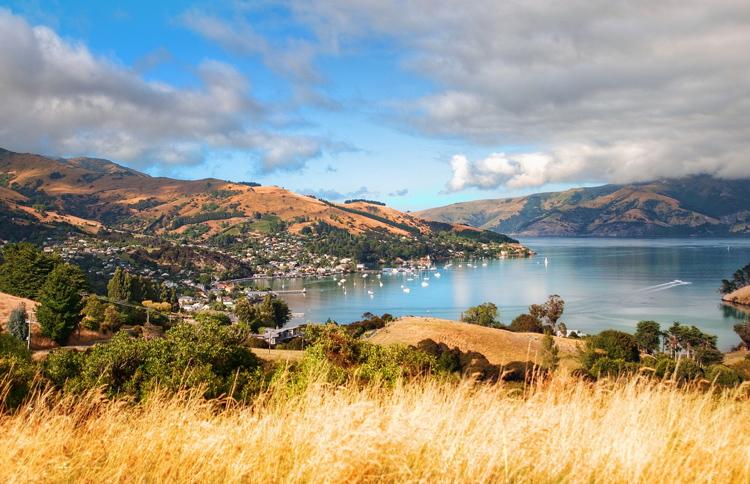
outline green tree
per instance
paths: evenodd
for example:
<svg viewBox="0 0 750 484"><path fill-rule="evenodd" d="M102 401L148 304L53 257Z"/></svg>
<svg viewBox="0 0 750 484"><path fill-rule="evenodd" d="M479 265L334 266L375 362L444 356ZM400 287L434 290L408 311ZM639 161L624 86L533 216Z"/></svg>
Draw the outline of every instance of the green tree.
<svg viewBox="0 0 750 484"><path fill-rule="evenodd" d="M634 336L639 347L640 351L650 354L654 353L659 350L662 333L659 323L652 321L641 321L637 323L636 332Z"/></svg>
<svg viewBox="0 0 750 484"><path fill-rule="evenodd" d="M83 302L83 307L80 314L84 317L81 322L85 328L93 330L99 330L104 320L106 305L95 294L89 294Z"/></svg>
<svg viewBox="0 0 750 484"><path fill-rule="evenodd" d="M461 314L461 321L467 323L496 328L501 327L501 324L498 320L498 308L494 303L486 302L477 306L471 307Z"/></svg>
<svg viewBox="0 0 750 484"><path fill-rule="evenodd" d="M102 323L100 328L104 331L115 331L120 328L123 323L124 318L115 305L108 304L104 311Z"/></svg>
<svg viewBox="0 0 750 484"><path fill-rule="evenodd" d="M559 357L559 350L551 334L545 334L542 339L542 367L551 372L556 371L559 365L560 358Z"/></svg>
<svg viewBox="0 0 750 484"><path fill-rule="evenodd" d="M25 304L22 303L12 310L7 325L9 334L24 342L27 340L29 328L28 323L28 316Z"/></svg>
<svg viewBox="0 0 750 484"><path fill-rule="evenodd" d="M544 333L544 329L540 320L537 318L529 314L521 314L512 321L509 327L510 330L516 332Z"/></svg>
<svg viewBox="0 0 750 484"><path fill-rule="evenodd" d="M615 330L607 330L588 338L581 356L581 363L584 369L590 370L599 358L605 357L611 360L621 360L625 362L638 362L640 358L637 342L633 336L627 333Z"/></svg>
<svg viewBox="0 0 750 484"><path fill-rule="evenodd" d="M79 267L69 264L60 264L50 273L40 291L39 302L37 317L43 335L52 339L59 344L65 344L69 336L79 323L82 306L80 293L86 288L85 276Z"/></svg>
<svg viewBox="0 0 750 484"><path fill-rule="evenodd" d="M0 291L21 297L37 299L43 284L54 268L62 262L59 257L44 253L32 244L23 242L8 244L2 249L2 262L0 266Z"/></svg>
<svg viewBox="0 0 750 484"><path fill-rule="evenodd" d="M564 300L558 295L550 295L547 301L540 305L536 304L529 306L529 314L542 322L542 325L549 326L554 330L558 330L558 322L564 312L565 304Z"/></svg>

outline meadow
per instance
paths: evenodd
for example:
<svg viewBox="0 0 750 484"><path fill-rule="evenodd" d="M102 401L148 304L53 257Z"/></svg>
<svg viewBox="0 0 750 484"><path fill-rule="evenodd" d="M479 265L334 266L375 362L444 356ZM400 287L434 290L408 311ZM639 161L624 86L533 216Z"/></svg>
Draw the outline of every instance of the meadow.
<svg viewBox="0 0 750 484"><path fill-rule="evenodd" d="M139 403L107 399L93 391L75 398L44 390L38 393L13 413L0 416L0 478L2 482L552 482L747 482L750 477L750 437L746 425L750 409L745 387L713 392L689 386L677 387L673 382L639 377L589 382L562 374L525 384L473 384L465 380L418 379L386 386L379 383L330 385L324 377L311 380L304 388L291 390L287 382L277 382L248 405L224 399L205 400L197 391L170 394L155 392Z"/></svg>

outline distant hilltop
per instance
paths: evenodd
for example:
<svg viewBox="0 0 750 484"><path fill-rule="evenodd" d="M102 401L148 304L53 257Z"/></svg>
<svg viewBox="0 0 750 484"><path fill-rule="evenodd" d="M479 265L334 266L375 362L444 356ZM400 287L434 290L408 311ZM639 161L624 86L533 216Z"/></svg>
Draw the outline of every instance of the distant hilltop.
<svg viewBox="0 0 750 484"><path fill-rule="evenodd" d="M517 198L481 200L454 204L415 212L416 216L435 221L470 225L475 227L518 236L586 236L621 237L750 236L750 179L725 180L705 175L689 177L619 185L611 184L598 187L571 189L563 192L543 193Z"/></svg>
<svg viewBox="0 0 750 484"><path fill-rule="evenodd" d="M91 158L63 158L12 152L0 148L0 223L5 229L2 239L24 240L61 226L95 234L103 228L133 233L179 236L198 241L222 234L279 232L302 233L321 225L353 234L387 234L397 236L416 236L448 231L476 241L517 242L496 233L458 224L433 223L370 200L352 200L339 204L295 193L276 186L263 186L250 182L233 182L217 179L184 180L150 176L107 160Z"/></svg>

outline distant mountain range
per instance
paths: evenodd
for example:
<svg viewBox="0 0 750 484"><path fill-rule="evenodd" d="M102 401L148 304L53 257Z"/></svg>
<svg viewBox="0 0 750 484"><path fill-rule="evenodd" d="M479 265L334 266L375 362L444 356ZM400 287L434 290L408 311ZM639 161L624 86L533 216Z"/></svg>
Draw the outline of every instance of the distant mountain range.
<svg viewBox="0 0 750 484"><path fill-rule="evenodd" d="M184 235L190 240L201 240L222 233L234 234L282 229L296 234L321 222L352 234L385 233L396 235L413 235L452 231L478 239L506 240L494 233L466 226L429 222L378 203L362 200L339 204L295 193L276 186L261 186L255 183L237 183L217 179L183 180L150 176L106 160L89 158L66 159L0 150L0 239L27 239L61 228L95 233L103 227L134 233L173 235Z"/></svg>
<svg viewBox="0 0 750 484"><path fill-rule="evenodd" d="M536 194L519 198L481 200L454 204L416 212L412 215L435 221L463 224L507 234L525 236L591 236L614 237L723 236L750 236L750 179L726 180L704 175L676 179L667 179L648 182L573 189L561 192Z"/></svg>

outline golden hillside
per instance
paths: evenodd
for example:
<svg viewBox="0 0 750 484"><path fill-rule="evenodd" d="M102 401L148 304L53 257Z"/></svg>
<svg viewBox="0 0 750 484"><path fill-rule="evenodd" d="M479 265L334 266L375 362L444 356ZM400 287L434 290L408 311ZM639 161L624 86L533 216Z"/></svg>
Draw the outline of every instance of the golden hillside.
<svg viewBox="0 0 750 484"><path fill-rule="evenodd" d="M543 335L535 333L519 333L437 318L415 317L403 317L375 332L367 341L380 345L397 344L416 345L422 340L431 339L439 343L443 343L450 347L458 347L462 352L473 351L483 354L493 365L505 365L512 362L522 362L531 361L539 363ZM576 339L554 338L560 352L562 366L573 369L577 364L575 360L579 343Z"/></svg>
<svg viewBox="0 0 750 484"><path fill-rule="evenodd" d="M366 202L338 204L295 193L276 186L258 186L215 179L181 180L150 176L105 160L85 158L63 159L0 150L0 200L12 211L25 214L45 223L64 222L95 232L101 225L154 233L180 233L197 224L203 225L202 237L208 237L237 224L246 224L249 231L253 231L269 221L283 221L290 232L298 232L307 226L322 222L355 234L371 231L381 231L396 235L426 234L432 231L430 224L421 219L388 207ZM450 225L449 230L478 230L462 225ZM40 205L46 210L32 209Z"/></svg>

